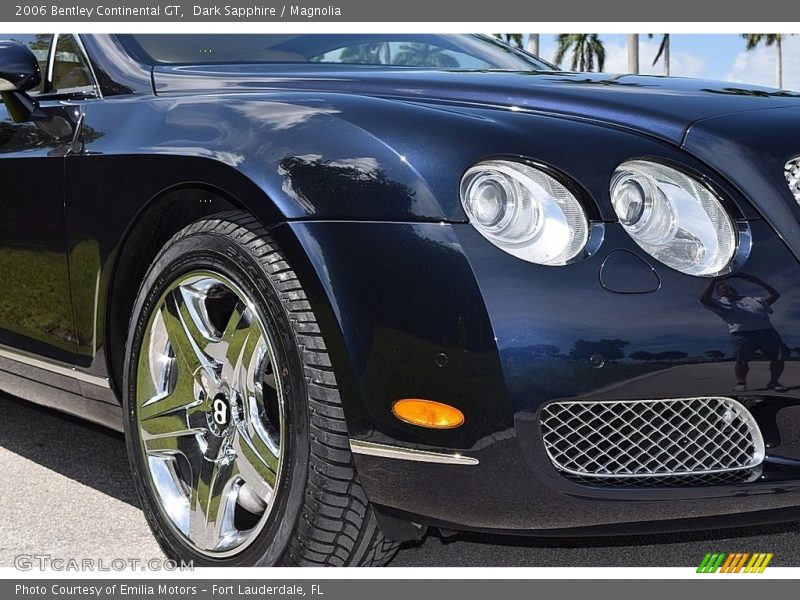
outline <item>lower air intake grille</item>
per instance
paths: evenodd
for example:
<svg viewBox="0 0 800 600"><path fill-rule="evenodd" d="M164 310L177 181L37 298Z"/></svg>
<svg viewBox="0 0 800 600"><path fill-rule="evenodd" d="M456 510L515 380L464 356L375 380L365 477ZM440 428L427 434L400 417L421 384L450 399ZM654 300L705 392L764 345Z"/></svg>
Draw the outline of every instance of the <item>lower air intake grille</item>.
<svg viewBox="0 0 800 600"><path fill-rule="evenodd" d="M596 485L654 486L709 485L723 483L731 478L743 480L764 460L764 443L757 424L744 406L735 400L721 397L679 399L631 401L571 402L555 402L544 406L541 418L541 428L545 449L553 465L569 478Z"/></svg>

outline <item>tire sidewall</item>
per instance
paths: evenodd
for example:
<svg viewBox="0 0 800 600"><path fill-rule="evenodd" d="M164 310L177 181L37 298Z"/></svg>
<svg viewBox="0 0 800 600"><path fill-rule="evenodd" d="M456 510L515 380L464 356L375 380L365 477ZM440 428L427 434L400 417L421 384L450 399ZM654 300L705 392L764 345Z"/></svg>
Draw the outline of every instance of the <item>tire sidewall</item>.
<svg viewBox="0 0 800 600"><path fill-rule="evenodd" d="M124 425L130 464L144 513L165 553L172 559L190 561L199 566L270 566L278 564L289 546L303 506L309 459L309 439L306 388L301 358L293 330L280 296L265 266L250 249L227 236L200 230L176 237L165 246L148 271L133 309L126 347L123 386ZM157 307L164 291L180 276L194 270L217 272L234 282L253 302L272 342L276 363L275 374L280 380L283 393L286 424L285 436L281 441L281 451L284 455L276 496L267 522L256 538L242 552L223 558L212 558L193 549L173 526L162 510L155 491L150 484L142 453L136 413L136 378L142 343L150 316Z"/></svg>

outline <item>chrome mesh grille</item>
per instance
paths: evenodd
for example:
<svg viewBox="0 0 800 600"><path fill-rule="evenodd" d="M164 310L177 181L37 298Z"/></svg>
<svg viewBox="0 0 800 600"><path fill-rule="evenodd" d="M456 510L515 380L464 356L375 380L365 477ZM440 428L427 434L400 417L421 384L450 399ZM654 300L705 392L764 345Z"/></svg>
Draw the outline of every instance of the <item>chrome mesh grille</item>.
<svg viewBox="0 0 800 600"><path fill-rule="evenodd" d="M745 407L735 400L721 397L696 398L657 400L583 402L577 401L550 403L543 408L540 423L545 450L554 466L568 476L598 482L604 479L611 486L625 479L640 480L642 485L649 485L653 478L670 478L675 486L683 479L697 485L697 477L753 469L764 460L764 443L757 425ZM706 478L711 482L717 478Z"/></svg>
<svg viewBox="0 0 800 600"><path fill-rule="evenodd" d="M787 162L784 168L785 170L785 176L790 190L794 196L795 200L800 204L800 157L797 157Z"/></svg>

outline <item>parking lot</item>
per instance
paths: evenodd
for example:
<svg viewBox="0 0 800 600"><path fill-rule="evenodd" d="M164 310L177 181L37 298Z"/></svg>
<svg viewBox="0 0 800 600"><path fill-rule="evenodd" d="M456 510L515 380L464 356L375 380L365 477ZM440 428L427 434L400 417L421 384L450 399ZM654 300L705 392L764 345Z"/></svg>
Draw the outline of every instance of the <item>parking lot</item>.
<svg viewBox="0 0 800 600"><path fill-rule="evenodd" d="M11 566L19 554L45 554L61 558L103 558L148 559L162 556L140 512L128 468L122 436L62 414L7 397L0 397L0 488L3 494L3 517L0 521L0 566ZM422 543L405 546L391 564L397 566L696 566L707 551L774 552L773 566L800 566L800 525L788 524L745 529L634 537L577 539L514 538L463 533L446 541L437 535L429 535Z"/></svg>

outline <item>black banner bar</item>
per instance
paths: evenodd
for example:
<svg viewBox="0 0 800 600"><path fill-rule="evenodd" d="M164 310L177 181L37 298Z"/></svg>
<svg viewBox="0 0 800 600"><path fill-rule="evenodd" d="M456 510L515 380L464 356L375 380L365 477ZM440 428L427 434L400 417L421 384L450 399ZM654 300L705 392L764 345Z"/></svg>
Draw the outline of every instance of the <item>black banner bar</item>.
<svg viewBox="0 0 800 600"><path fill-rule="evenodd" d="M669 2L643 2L639 0L617 0L561 2L521 2L517 0L460 0L456 2L431 2L427 0L405 0L401 2L378 2L374 0L335 0L307 1L296 4L257 0L194 0L190 3L179 0L57 0L44 1L13 0L0 4L0 22L125 22L129 21L166 22L309 22L551 22L581 21L616 22L786 22L798 18L800 11L795 4L786 0L761 0L756 4L732 0L673 0Z"/></svg>
<svg viewBox="0 0 800 600"><path fill-rule="evenodd" d="M205 579L161 580L35 580L21 581L5 580L0 583L0 597L21 600L32 598L39 600L241 600L292 600L303 598L310 600L351 600L358 598L389 600L407 600L411 598L457 598L461 600L496 598L546 598L557 597L596 598L607 594L616 598L646 598L650 600L671 600L682 597L717 597L733 600L777 592L775 588L792 585L793 581L765 580L757 577L725 577L717 575L698 575L690 579L674 580L534 580L516 579L494 580L332 579L305 579L279 580L261 579L230 581Z"/></svg>

